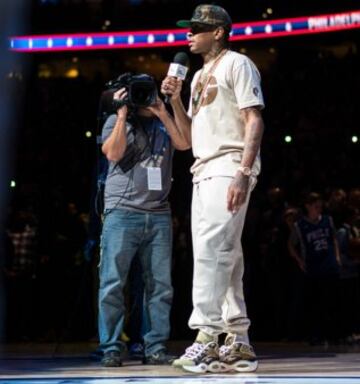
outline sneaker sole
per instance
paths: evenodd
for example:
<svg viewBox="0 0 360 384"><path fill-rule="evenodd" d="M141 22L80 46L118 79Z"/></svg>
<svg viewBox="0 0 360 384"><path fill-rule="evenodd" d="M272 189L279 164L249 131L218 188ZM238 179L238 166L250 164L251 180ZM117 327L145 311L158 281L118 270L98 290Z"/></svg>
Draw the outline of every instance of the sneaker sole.
<svg viewBox="0 0 360 384"><path fill-rule="evenodd" d="M214 361L208 365L204 363L201 363L195 366L187 365L183 365L182 367L185 371L193 373L197 373L199 374L208 372L213 373L218 373L222 372L222 368L220 362L218 361Z"/></svg>
<svg viewBox="0 0 360 384"><path fill-rule="evenodd" d="M222 362L220 363L221 367L221 372L227 372L231 371L242 372L252 372L256 371L258 366L258 362L256 361L252 361L240 360L242 361L238 361L233 364L227 364Z"/></svg>

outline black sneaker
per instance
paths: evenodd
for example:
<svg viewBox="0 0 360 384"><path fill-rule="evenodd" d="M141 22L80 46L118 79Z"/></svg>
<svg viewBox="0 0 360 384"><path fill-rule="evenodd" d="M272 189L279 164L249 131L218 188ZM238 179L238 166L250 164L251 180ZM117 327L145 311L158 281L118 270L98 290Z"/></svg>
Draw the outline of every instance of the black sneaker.
<svg viewBox="0 0 360 384"><path fill-rule="evenodd" d="M132 344L131 344L128 350L128 353L130 360L144 360L144 348L142 344L140 343L134 343Z"/></svg>
<svg viewBox="0 0 360 384"><path fill-rule="evenodd" d="M157 352L150 355L145 356L144 361L143 359L144 364L155 365L171 365L176 356L172 356L166 353L166 350L161 350Z"/></svg>
<svg viewBox="0 0 360 384"><path fill-rule="evenodd" d="M99 348L95 349L94 351L90 352L90 357L92 360L101 361L104 355L103 351Z"/></svg>
<svg viewBox="0 0 360 384"><path fill-rule="evenodd" d="M101 362L102 366L105 367L119 367L122 365L122 361L120 352L116 351L105 352Z"/></svg>

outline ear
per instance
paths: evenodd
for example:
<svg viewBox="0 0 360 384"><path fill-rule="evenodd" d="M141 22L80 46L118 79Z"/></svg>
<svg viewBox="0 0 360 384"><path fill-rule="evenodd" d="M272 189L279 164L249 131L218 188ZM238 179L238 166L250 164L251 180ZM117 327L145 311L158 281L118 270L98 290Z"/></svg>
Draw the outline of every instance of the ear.
<svg viewBox="0 0 360 384"><path fill-rule="evenodd" d="M224 35L224 28L220 27L218 27L214 32L215 40L218 41L222 39Z"/></svg>

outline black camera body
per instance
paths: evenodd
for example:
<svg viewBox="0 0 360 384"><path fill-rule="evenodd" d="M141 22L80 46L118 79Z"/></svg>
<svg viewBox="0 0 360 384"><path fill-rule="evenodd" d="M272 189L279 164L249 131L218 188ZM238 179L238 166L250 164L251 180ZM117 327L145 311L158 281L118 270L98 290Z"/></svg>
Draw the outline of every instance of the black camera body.
<svg viewBox="0 0 360 384"><path fill-rule="evenodd" d="M146 74L138 74L126 73L121 75L117 78L108 82L105 86L114 93L121 88L125 88L127 92L127 97L122 100L113 100L112 104L114 111L115 111L124 105L126 105L132 109L135 109L141 107L147 107L150 105L155 103L158 95L156 83L153 77Z"/></svg>

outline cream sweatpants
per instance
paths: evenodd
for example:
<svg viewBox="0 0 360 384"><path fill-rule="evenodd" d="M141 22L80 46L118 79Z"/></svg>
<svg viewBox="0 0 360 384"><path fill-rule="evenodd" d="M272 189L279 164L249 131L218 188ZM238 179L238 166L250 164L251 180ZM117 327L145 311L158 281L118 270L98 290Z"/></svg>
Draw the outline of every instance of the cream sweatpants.
<svg viewBox="0 0 360 384"><path fill-rule="evenodd" d="M249 343L248 332L250 321L247 316L242 280L244 271L243 253L241 243L241 237L246 213L251 192L257 182L255 178L250 179L249 192L245 202L237 213L233 214L227 210L227 196L228 188L233 179L229 177L212 177L195 183L193 188L192 211L192 231L194 262L193 289L193 311L189 320L190 329L198 329L210 335L216 336L222 333L234 333L245 343Z"/></svg>

